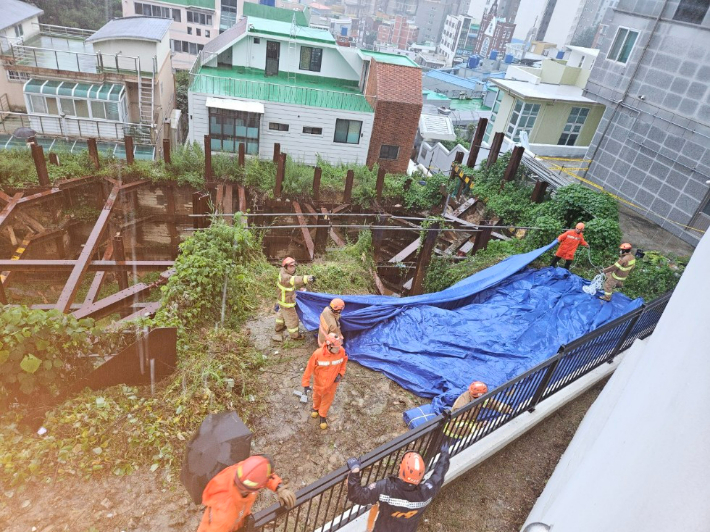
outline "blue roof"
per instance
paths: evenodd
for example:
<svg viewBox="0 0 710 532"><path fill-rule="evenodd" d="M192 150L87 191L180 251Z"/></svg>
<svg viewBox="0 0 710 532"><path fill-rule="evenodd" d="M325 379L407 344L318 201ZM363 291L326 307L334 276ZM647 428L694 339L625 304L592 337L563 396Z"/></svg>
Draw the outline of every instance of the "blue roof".
<svg viewBox="0 0 710 532"><path fill-rule="evenodd" d="M438 70L431 70L426 75L427 77L468 89L476 89L483 85L483 81L470 78L464 78Z"/></svg>

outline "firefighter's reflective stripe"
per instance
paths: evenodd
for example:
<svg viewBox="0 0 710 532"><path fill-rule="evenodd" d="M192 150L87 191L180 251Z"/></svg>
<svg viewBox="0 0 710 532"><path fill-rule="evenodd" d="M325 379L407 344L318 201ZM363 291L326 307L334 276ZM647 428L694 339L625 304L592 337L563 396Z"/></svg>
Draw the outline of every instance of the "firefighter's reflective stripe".
<svg viewBox="0 0 710 532"><path fill-rule="evenodd" d="M299 330L299 328L297 327L293 328L289 328L287 329L289 333L297 333Z"/></svg>
<svg viewBox="0 0 710 532"><path fill-rule="evenodd" d="M296 303L289 303L285 301L286 296L286 292L293 292L295 289L295 277L292 276L289 281L291 286L290 288L282 285L280 274L277 280L277 286L281 291L281 297L279 301L278 300L279 305L285 308L291 308L295 307Z"/></svg>
<svg viewBox="0 0 710 532"><path fill-rule="evenodd" d="M411 502L404 499L400 499L391 497L385 494L381 494L378 501L387 503L393 506L401 507L409 509L420 509L425 507L431 503L432 497L424 501L416 502Z"/></svg>
<svg viewBox="0 0 710 532"><path fill-rule="evenodd" d="M322 366L337 365L343 362L343 358L331 361L317 361L317 365Z"/></svg>
<svg viewBox="0 0 710 532"><path fill-rule="evenodd" d="M626 267L623 266L617 262L613 265L617 268L622 271L629 271L634 267L635 263L635 259L628 262L628 266Z"/></svg>

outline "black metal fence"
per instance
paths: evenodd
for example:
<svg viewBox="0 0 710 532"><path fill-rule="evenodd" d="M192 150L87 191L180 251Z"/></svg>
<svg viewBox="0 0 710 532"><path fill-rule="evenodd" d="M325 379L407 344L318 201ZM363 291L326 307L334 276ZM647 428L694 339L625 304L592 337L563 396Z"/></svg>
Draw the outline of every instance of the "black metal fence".
<svg viewBox="0 0 710 532"><path fill-rule="evenodd" d="M668 293L568 344L561 347L556 355L548 360L453 413L441 415L364 455L361 459L363 469L362 478L367 483L379 480L395 473L405 452L415 449L431 465L444 438L449 438L453 457L523 413L533 411L539 403L601 365L612 362L615 356L639 338L644 338L652 333L670 298ZM257 532L330 532L338 530L367 510L347 500L347 468L344 466L297 492L298 505L288 511L278 505L274 505L254 515L248 529Z"/></svg>

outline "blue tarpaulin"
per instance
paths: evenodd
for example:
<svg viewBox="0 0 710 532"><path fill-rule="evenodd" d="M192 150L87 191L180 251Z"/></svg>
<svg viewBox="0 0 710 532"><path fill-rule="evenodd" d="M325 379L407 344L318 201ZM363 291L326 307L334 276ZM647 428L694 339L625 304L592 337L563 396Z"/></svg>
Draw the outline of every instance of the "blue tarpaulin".
<svg viewBox="0 0 710 532"><path fill-rule="evenodd" d="M549 245L531 252L509 257L500 263L475 274L440 292L403 298L384 296L346 296L299 291L297 300L299 314L307 330L317 329L320 314L333 297L341 297L346 303L341 322L349 358L366 367L383 373L403 387L419 396L433 399L435 410L450 404L474 380L484 381L492 390L555 354L561 346L638 307L644 302L640 299L632 300L617 292L609 304L582 291L582 287L590 282L561 268L529 269L527 265L556 245L556 240Z"/></svg>

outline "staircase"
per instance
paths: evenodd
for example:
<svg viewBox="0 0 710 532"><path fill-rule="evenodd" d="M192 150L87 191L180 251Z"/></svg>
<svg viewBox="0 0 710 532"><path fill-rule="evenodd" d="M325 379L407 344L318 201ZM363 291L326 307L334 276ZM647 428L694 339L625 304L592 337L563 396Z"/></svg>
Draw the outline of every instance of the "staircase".
<svg viewBox="0 0 710 532"><path fill-rule="evenodd" d="M150 73L142 72L139 61L138 76L138 84L139 124L145 127L140 127L138 131L134 132L134 136L137 143L144 144L151 144L153 140L151 137L151 130L154 123L154 95L155 73L151 71Z"/></svg>

